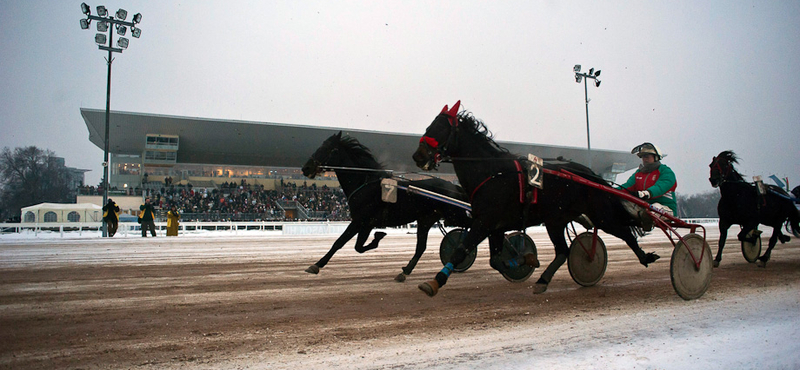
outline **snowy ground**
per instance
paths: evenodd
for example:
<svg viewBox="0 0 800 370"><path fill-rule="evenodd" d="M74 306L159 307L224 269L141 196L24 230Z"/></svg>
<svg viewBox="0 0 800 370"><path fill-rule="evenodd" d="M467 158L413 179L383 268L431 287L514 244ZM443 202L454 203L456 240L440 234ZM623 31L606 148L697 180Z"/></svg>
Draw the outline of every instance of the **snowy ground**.
<svg viewBox="0 0 800 370"><path fill-rule="evenodd" d="M428 298L416 289L416 284L432 277L441 265L435 255L440 239L432 233L428 251L408 283L399 284L390 280L410 256L414 235L396 231L383 241L380 249L360 256L348 244L318 276L301 272L325 252L336 236L282 236L240 231L236 236L225 232L205 232L173 238L129 237L105 239L92 234L62 236L58 233L0 236L0 362L0 368L271 369L309 367L341 369L747 369L800 369L800 241L777 246L766 270L744 262L736 240L730 240L722 267L715 269L711 289L699 300L685 301L676 296L668 280L670 245L656 233L643 239L643 249L656 251L664 258L646 270L636 263L628 249L612 237L604 237L609 250L609 270L597 287L580 288L571 281L565 265L544 295L531 295L529 287L539 272L527 283L508 283L487 267L485 248L469 272L455 276L437 297ZM546 235L537 227L530 231L546 264L553 256ZM708 225L708 239L715 253L718 234L713 225ZM190 324L186 315L197 318Z"/></svg>

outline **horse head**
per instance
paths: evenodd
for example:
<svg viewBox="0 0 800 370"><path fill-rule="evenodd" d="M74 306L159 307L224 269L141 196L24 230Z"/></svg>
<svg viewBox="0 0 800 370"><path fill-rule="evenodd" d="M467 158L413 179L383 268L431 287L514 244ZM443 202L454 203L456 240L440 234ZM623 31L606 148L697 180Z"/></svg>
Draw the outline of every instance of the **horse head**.
<svg viewBox="0 0 800 370"><path fill-rule="evenodd" d="M320 147L311 156L302 169L304 175L312 179L317 175L323 171L325 167L349 167L359 169L376 170L374 171L363 171L362 174L367 173L369 177L379 177L385 175L383 167L374 157L369 149L353 137L347 136L342 137L342 132L340 131L324 141ZM333 169L337 171L337 176L341 182L342 176L355 175L358 171L347 171L340 173L339 169Z"/></svg>
<svg viewBox="0 0 800 370"><path fill-rule="evenodd" d="M719 155L714 157L710 165L710 176L709 180L713 188L720 186L723 182L733 180L741 180L741 175L738 174L733 165L734 163L738 163L738 158L733 151L722 151Z"/></svg>
<svg viewBox="0 0 800 370"><path fill-rule="evenodd" d="M323 166L329 165L332 158L337 151L340 143L342 139L341 138L342 133L340 130L338 133L333 135L324 141L320 147L314 152L306 163L302 168L302 171L305 176L312 179L323 171Z"/></svg>
<svg viewBox="0 0 800 370"><path fill-rule="evenodd" d="M418 167L424 170L436 169L441 161L443 155L448 155L448 150L455 149L451 146L454 132L458 125L459 119L457 115L460 105L460 101L457 101L450 110L446 105L429 126L420 140L418 148L412 156L413 159Z"/></svg>

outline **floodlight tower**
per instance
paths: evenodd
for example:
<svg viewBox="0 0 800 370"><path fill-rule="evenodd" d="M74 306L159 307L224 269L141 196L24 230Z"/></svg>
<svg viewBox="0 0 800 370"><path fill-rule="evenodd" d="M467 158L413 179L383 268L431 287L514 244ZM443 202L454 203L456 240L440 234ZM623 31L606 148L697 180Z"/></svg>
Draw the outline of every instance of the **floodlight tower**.
<svg viewBox="0 0 800 370"><path fill-rule="evenodd" d="M589 102L588 94L588 90L587 83L589 78L595 80L595 86L598 87L600 86L601 82L597 77L599 77L601 72L600 70L595 71L594 68L591 68L588 73L580 73L581 65L575 65L573 69L575 73L575 77L576 83L581 83L583 80L585 87L585 97L586 115L587 137L588 163L589 168L593 167L592 166L591 150L590 139L589 116L588 106Z"/></svg>
<svg viewBox="0 0 800 370"><path fill-rule="evenodd" d="M120 53L128 47L129 39L124 37L129 26L133 38L139 38L141 34L141 29L135 26L141 22L142 15L138 13L134 15L131 22L126 22L127 10L120 9L112 16L104 6L97 6L97 16L91 15L91 7L85 3L81 3L81 11L87 17L80 20L81 29L89 29L91 22L96 20L98 32L95 36L95 41L98 45L99 49L108 51L107 64L108 68L107 75L107 86L104 148L103 175L103 207L107 204L108 199L109 179L109 135L111 70L113 59L112 52ZM105 220L102 222L102 237L108 236L108 229ZM117 43L117 48L113 47L113 34L114 28L119 36ZM108 36L103 33L108 31Z"/></svg>

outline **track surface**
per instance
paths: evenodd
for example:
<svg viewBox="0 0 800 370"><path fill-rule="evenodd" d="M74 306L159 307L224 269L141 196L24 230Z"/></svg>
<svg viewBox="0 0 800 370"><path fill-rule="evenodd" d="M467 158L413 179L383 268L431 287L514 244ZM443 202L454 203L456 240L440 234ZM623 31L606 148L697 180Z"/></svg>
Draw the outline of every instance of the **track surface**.
<svg viewBox="0 0 800 370"><path fill-rule="evenodd" d="M777 246L766 269L745 262L737 241L729 240L721 267L714 270L710 289L700 300L684 301L675 294L669 279L669 259L672 247L659 231L642 239L643 249L659 253L663 258L648 268L639 265L631 251L614 237L605 236L610 268L595 287L581 288L571 280L566 265L557 273L546 294L533 295L530 288L542 270L538 268L528 282L510 283L488 266L488 247L481 243L477 261L467 273L455 274L435 298L426 297L415 285L431 278L442 267L437 255L441 234L431 234L428 252L405 284L392 281L413 252L414 235L389 234L378 249L359 256L348 243L317 276L303 271L324 254L336 236L293 237L281 236L191 236L150 238L10 241L0 239L0 368L78 369L287 368L309 367L354 369L439 368L681 368L706 363L736 367L799 368L800 360L800 241ZM544 267L553 257L552 248L543 231L532 231ZM716 253L716 226L708 226L711 249Z"/></svg>

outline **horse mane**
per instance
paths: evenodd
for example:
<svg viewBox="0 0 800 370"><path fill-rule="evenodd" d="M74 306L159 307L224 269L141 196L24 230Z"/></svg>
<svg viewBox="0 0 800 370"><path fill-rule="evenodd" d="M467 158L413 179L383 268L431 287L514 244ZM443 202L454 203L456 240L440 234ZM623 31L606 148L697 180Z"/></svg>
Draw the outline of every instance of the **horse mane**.
<svg viewBox="0 0 800 370"><path fill-rule="evenodd" d="M738 157L734 152L730 150L727 150L722 152L717 156L725 159L730 163L734 163L738 164Z"/></svg>
<svg viewBox="0 0 800 370"><path fill-rule="evenodd" d="M727 150L722 152L717 156L717 160L722 159L726 160L729 164L731 168L731 176L736 177L739 181L744 181L744 177L736 170L734 164L738 164L739 158L732 150Z"/></svg>
<svg viewBox="0 0 800 370"><path fill-rule="evenodd" d="M350 155L352 159L354 159L359 167L362 167L374 169L384 169L383 165L374 158L369 148L360 143L355 137L346 136L341 138L338 142L339 147Z"/></svg>
<svg viewBox="0 0 800 370"><path fill-rule="evenodd" d="M505 155L509 153L509 151L495 142L492 134L481 120L476 118L470 111L461 111L457 116L459 127L465 128L469 134L486 142L492 148L497 151L497 155Z"/></svg>

